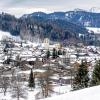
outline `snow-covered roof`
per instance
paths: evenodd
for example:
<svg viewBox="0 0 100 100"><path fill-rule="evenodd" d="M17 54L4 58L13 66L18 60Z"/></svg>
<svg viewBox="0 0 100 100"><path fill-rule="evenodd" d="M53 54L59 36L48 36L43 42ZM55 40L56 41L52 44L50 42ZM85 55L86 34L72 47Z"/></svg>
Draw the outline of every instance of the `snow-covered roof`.
<svg viewBox="0 0 100 100"><path fill-rule="evenodd" d="M36 61L36 58L30 58L28 59L26 60L28 61Z"/></svg>
<svg viewBox="0 0 100 100"><path fill-rule="evenodd" d="M65 76L61 78L64 79L65 79L65 80L73 78L74 77L69 76Z"/></svg>
<svg viewBox="0 0 100 100"><path fill-rule="evenodd" d="M70 55L70 58L76 58L76 55Z"/></svg>
<svg viewBox="0 0 100 100"><path fill-rule="evenodd" d="M46 70L34 69L33 72L37 72L44 73ZM26 74L30 74L30 70L26 70L28 71L21 71L18 73L22 74L20 73L24 74L22 73Z"/></svg>

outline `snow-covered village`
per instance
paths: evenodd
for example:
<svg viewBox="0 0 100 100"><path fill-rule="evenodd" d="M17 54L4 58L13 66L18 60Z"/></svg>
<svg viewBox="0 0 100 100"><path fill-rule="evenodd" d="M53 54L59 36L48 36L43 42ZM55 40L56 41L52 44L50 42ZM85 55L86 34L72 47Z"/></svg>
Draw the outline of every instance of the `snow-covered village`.
<svg viewBox="0 0 100 100"><path fill-rule="evenodd" d="M0 0L0 100L99 100L100 96L100 4L100 0Z"/></svg>
<svg viewBox="0 0 100 100"><path fill-rule="evenodd" d="M1 31L0 32L2 34L0 44L0 95L0 100L33 100L44 99L49 97L55 97L53 100L55 100L55 98L58 98L59 100L61 100L63 94L64 95L65 95L63 100L67 98L67 93L71 96L71 91L73 96L74 95L73 91L79 89L87 87L91 87L92 74L94 69L94 67L98 60L100 60L100 47L98 46L84 46L84 45L80 43L76 46L71 45L67 46L61 46L61 44L56 42L55 43L49 42L51 41L47 38L46 37L43 41L31 42L23 40L22 40L18 37L12 37L9 33ZM82 64L86 67L86 76L85 74L86 81L83 77L85 76L78 76L82 78L83 78L83 82L79 84L74 82L76 81L77 82L76 78L75 80L77 74L81 74L81 70L80 68L80 73L77 73ZM78 90L75 94L76 95L82 95L82 93L77 94ZM91 100L86 98L81 100ZM68 96L69 100L74 100L69 97ZM75 99L80 100L76 96ZM83 72L84 74L84 70L83 68ZM82 90L83 92L86 90ZM54 96L58 96L58 97L56 97ZM90 91L91 93L91 88ZM60 99L59 98L60 94ZM52 100L52 99L48 99L51 100Z"/></svg>

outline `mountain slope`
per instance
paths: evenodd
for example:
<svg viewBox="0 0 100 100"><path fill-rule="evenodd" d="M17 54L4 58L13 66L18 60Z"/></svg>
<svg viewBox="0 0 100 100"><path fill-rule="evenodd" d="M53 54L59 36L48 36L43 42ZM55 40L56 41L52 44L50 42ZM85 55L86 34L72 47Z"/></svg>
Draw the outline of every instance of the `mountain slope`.
<svg viewBox="0 0 100 100"><path fill-rule="evenodd" d="M99 100L100 96L100 86L95 86L93 87L84 89L72 92L68 92L68 93L62 95L49 98L43 99L44 100Z"/></svg>
<svg viewBox="0 0 100 100"><path fill-rule="evenodd" d="M7 39L8 38L16 40L20 40L20 37L18 36L14 36L9 33L10 32L5 32L0 30L0 40Z"/></svg>
<svg viewBox="0 0 100 100"><path fill-rule="evenodd" d="M73 43L80 41L79 34L88 34L88 31L82 26L76 24L69 21L65 20L58 18L60 19L54 19L43 17L47 14L41 12L41 14L40 12L38 16L38 13L33 13L32 15L30 14L26 16L25 14L23 17L22 17L18 19L13 16L4 13L0 14L0 29L4 31L10 32L11 34L15 36L19 35L22 39L33 41L34 41L36 37L41 38L39 39L43 39L47 37L48 38L50 38L50 40L55 41L65 42L66 44L66 41L73 41ZM59 16L61 12L57 12L59 13L55 13ZM62 14L63 16L63 13Z"/></svg>
<svg viewBox="0 0 100 100"><path fill-rule="evenodd" d="M16 36L20 34L19 20L13 16L9 14L5 13L1 13L3 14L0 14L0 30L6 31L11 33L11 34Z"/></svg>
<svg viewBox="0 0 100 100"><path fill-rule="evenodd" d="M4 13L0 14L0 29L4 31L10 32L11 34L15 36L19 35L22 39L33 41L37 40L34 38L39 38L43 40L44 38L48 38L53 41L56 41L61 42L65 44L69 44L69 42L71 42L75 43L80 42L80 41L85 43L85 42L84 38L80 38L80 34L81 34L88 39L89 33L89 31L84 27L100 27L100 13L89 12L79 9L75 9L74 11L62 12L56 12L47 14L43 12L35 12L31 14L26 14L22 16L22 17L18 19L11 15L7 14ZM93 42L91 39L88 44L92 41Z"/></svg>
<svg viewBox="0 0 100 100"><path fill-rule="evenodd" d="M93 27L100 27L100 13L98 13L86 11L79 9L74 9L76 10L65 12L56 12L48 14L41 12L36 12L28 15L24 15L21 17L28 17L30 16L33 17L31 16L35 17L33 16L37 17L35 16L49 19L59 19L66 20L73 23L84 26Z"/></svg>

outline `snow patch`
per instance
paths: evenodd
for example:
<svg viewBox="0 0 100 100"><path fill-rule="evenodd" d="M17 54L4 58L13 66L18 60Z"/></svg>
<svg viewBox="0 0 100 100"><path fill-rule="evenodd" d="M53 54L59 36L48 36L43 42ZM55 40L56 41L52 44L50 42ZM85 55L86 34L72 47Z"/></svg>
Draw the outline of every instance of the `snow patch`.
<svg viewBox="0 0 100 100"><path fill-rule="evenodd" d="M76 91L72 92L69 92L59 96L55 96L50 98L42 99L40 100L99 100L100 96L100 86L96 86L94 87L88 88Z"/></svg>
<svg viewBox="0 0 100 100"><path fill-rule="evenodd" d="M12 36L9 32L5 32L0 30L0 40L8 38L11 38L15 40L20 40L20 37L18 36Z"/></svg>
<svg viewBox="0 0 100 100"><path fill-rule="evenodd" d="M89 33L94 32L96 34L100 34L100 28L92 27L86 27L87 30L88 28L88 32L91 32Z"/></svg>

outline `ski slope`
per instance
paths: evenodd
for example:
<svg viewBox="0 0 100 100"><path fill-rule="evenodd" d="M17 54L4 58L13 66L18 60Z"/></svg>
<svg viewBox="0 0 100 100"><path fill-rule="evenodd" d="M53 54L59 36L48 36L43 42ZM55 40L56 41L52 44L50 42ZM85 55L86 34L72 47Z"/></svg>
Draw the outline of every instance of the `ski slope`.
<svg viewBox="0 0 100 100"><path fill-rule="evenodd" d="M100 86L95 86L93 87L84 89L75 91L73 92L69 92L65 94L58 96L53 97L44 99L40 99L43 100L100 100Z"/></svg>

